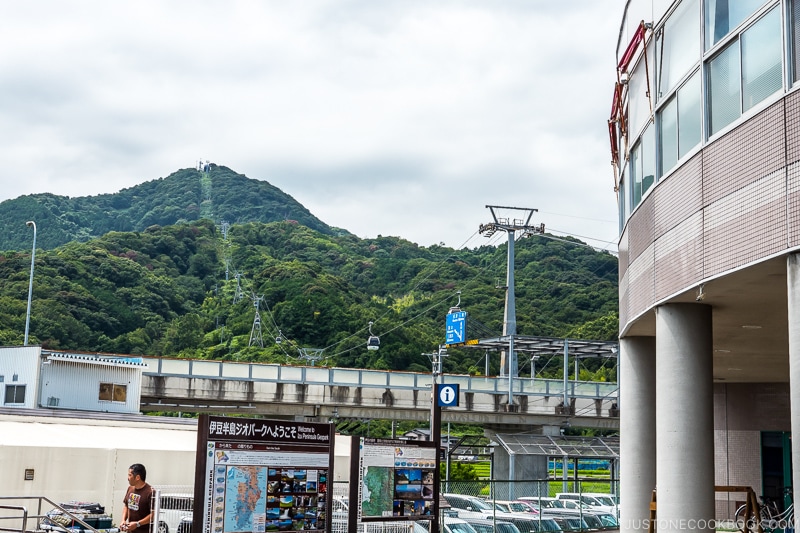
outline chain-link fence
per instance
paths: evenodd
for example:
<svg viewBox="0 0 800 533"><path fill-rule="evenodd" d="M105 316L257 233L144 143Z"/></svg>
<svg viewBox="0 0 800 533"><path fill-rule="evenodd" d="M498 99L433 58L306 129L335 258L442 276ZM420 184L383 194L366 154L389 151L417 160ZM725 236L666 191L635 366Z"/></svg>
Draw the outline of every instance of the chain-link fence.
<svg viewBox="0 0 800 533"><path fill-rule="evenodd" d="M549 480L481 481L443 481L441 485L440 520L442 531L459 531L458 524L466 521L479 533L499 531L509 533L536 533L552 531L577 531L618 529L618 481L605 479ZM336 482L334 486L333 533L347 533L350 513L356 510L349 502L349 482ZM358 533L426 533L430 522L391 521L359 523Z"/></svg>
<svg viewBox="0 0 800 533"><path fill-rule="evenodd" d="M449 481L442 481L441 486L442 493L450 493L473 496L485 499L508 500L514 500L522 498L554 498L561 494L569 493L578 495L602 494L614 502L618 501L619 485L618 480L593 478L574 480L555 480L551 479L539 480L509 480Z"/></svg>
<svg viewBox="0 0 800 533"><path fill-rule="evenodd" d="M618 528L619 506L617 495L619 487L617 480L593 478L589 479L556 480L550 479L540 480L442 481L442 506L449 506L449 512L468 522L479 531L483 521L492 521L497 532L497 522L513 524L515 528L522 532L603 530Z"/></svg>
<svg viewBox="0 0 800 533"><path fill-rule="evenodd" d="M547 480L443 481L441 485L440 512L440 523L456 530L455 524L463 520L468 522L480 533L486 530L527 533L551 531L617 529L619 483L616 479ZM157 486L159 526L157 533L191 533L191 518L193 507L193 488L189 486ZM349 500L350 484L346 481L337 481L332 484L333 501L330 513L333 533L350 533L349 524L350 513L356 510ZM357 533L426 533L429 528L429 521L393 520L389 521L358 523ZM510 517L509 512L523 516L528 513L532 518ZM513 528L508 526L504 529L504 524L514 524Z"/></svg>

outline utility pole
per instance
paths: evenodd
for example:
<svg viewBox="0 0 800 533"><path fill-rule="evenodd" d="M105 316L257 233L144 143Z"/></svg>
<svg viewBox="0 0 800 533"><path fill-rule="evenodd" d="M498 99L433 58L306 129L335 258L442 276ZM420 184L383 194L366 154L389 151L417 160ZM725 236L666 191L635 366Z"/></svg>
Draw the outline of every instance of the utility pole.
<svg viewBox="0 0 800 533"><path fill-rule="evenodd" d="M34 274L37 228L34 221L27 221L26 225L33 228L33 241L31 259L30 275L27 302L27 308L24 335L24 346L28 346L32 296L32 290Z"/></svg>
<svg viewBox="0 0 800 533"><path fill-rule="evenodd" d="M442 372L442 358L448 355L445 345L440 345L437 352L423 355L428 356L432 363L431 405L430 424L430 440L436 444L436 466L434 469L434 487L440 487L440 472L439 465L441 449L441 408L438 404L438 395L439 391L438 378ZM430 533L438 533L441 531L438 513L435 513L431 522ZM434 496L439 494L438 489L434 489Z"/></svg>

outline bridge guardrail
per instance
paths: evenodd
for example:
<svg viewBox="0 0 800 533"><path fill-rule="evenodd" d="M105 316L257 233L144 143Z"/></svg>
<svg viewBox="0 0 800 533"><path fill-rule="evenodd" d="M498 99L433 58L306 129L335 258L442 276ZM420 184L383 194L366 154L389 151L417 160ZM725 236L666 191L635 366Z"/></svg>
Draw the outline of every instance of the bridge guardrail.
<svg viewBox="0 0 800 533"><path fill-rule="evenodd" d="M147 366L144 374L218 379L268 381L273 382L338 386L404 389L430 391L432 378L430 374L398 371L385 371L331 367L309 367L273 364L143 357L143 361ZM442 382L459 384L462 392L499 394L508 393L509 381L507 377L493 377L452 374L444 374ZM564 396L564 381L556 379L535 379L519 377L513 379L513 394L543 396ZM567 380L567 395L571 398L615 399L618 395L618 383L575 381Z"/></svg>

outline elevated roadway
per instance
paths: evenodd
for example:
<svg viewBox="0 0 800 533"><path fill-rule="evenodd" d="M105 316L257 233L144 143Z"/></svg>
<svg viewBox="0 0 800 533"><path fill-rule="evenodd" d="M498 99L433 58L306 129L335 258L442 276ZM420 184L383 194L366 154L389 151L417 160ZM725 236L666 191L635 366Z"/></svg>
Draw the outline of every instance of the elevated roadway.
<svg viewBox="0 0 800 533"><path fill-rule="evenodd" d="M140 407L144 411L183 411L227 413L260 414L276 417L306 417L320 420L349 419L429 420L431 405L431 375L422 373L334 368L145 357ZM480 424L487 428L503 429L536 426L567 426L612 429L619 428L618 384L565 380L495 377L442 374L439 382L460 384L460 406L443 409L442 422Z"/></svg>

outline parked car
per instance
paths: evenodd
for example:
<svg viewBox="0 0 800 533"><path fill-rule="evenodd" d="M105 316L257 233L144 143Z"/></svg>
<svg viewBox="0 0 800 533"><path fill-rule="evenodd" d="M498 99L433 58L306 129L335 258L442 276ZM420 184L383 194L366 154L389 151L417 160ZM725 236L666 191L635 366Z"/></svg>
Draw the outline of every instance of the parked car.
<svg viewBox="0 0 800 533"><path fill-rule="evenodd" d="M446 533L481 533L476 531L472 525L457 517L444 515L442 523L439 531ZM417 521L412 523L411 533L429 533L429 523L426 521Z"/></svg>
<svg viewBox="0 0 800 533"><path fill-rule="evenodd" d="M475 529L477 533L520 533L520 531L513 523L500 520L482 519L473 519L468 522Z"/></svg>
<svg viewBox="0 0 800 533"><path fill-rule="evenodd" d="M535 516L529 515L524 517L517 516L508 519L519 529L521 533L557 532L562 531L558 523L550 517L539 515Z"/></svg>
<svg viewBox="0 0 800 533"><path fill-rule="evenodd" d="M447 493L442 495L449 505L458 513L458 517L464 519L481 519L492 518L497 514L505 514L493 508L491 504L479 498L472 496Z"/></svg>
<svg viewBox="0 0 800 533"><path fill-rule="evenodd" d="M177 533L192 533L192 528L193 516L186 516L181 519L177 529Z"/></svg>
<svg viewBox="0 0 800 533"><path fill-rule="evenodd" d="M498 519L507 522L512 522L522 533L539 532L537 525L533 523L536 519L534 516L528 513L515 513L505 512L493 507L491 503L477 497L466 495L461 495L448 493L442 495L452 508L457 511L458 517L468 521L475 519Z"/></svg>
<svg viewBox="0 0 800 533"><path fill-rule="evenodd" d="M451 517L444 517L444 531L447 533L477 533L475 529L466 521L459 518Z"/></svg>
<svg viewBox="0 0 800 533"><path fill-rule="evenodd" d="M597 515L590 511L567 509L554 509L548 512L548 515L552 516L561 515L559 516L577 517L583 520L589 529L595 530L608 529Z"/></svg>
<svg viewBox="0 0 800 533"><path fill-rule="evenodd" d="M544 514L557 522L562 531L584 531L589 529L589 527L586 523L580 516L576 516L553 514Z"/></svg>
<svg viewBox="0 0 800 533"><path fill-rule="evenodd" d="M516 500L494 500L493 502L498 510L505 512L516 513L538 513L538 510L535 506L528 502Z"/></svg>
<svg viewBox="0 0 800 533"><path fill-rule="evenodd" d="M538 509L542 510L554 508L559 509L566 508L566 500L561 500L551 497L541 497L538 496L534 497L521 497L517 499L535 506Z"/></svg>
<svg viewBox="0 0 800 533"><path fill-rule="evenodd" d="M513 512L523 512L535 514L539 513L538 507L532 502L520 500L517 500L510 502L509 507Z"/></svg>
<svg viewBox="0 0 800 533"><path fill-rule="evenodd" d="M555 495L557 499L564 500L578 501L597 510L614 514L616 516L617 512L616 505L614 501L610 499L605 504L603 499L599 498L588 493L559 493ZM606 496L610 497L610 495L606 495L600 494L601 497Z"/></svg>
<svg viewBox="0 0 800 533"><path fill-rule="evenodd" d="M166 494L162 493L160 499L159 504L158 533L177 533L182 519L187 516L191 517L193 512L193 496L182 494Z"/></svg>

